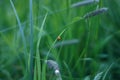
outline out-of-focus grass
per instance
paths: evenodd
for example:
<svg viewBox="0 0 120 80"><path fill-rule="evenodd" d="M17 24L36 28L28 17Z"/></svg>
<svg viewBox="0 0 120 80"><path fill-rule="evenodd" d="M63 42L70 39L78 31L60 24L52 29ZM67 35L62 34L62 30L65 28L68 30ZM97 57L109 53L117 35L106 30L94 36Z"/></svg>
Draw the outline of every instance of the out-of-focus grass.
<svg viewBox="0 0 120 80"><path fill-rule="evenodd" d="M47 60L48 59L52 59L57 61L60 67L61 74L63 80L91 80L96 79L97 75L97 73L99 78L99 73L103 72L104 73L100 74L102 80L118 80L120 79L119 74L120 76L120 66L119 62L120 52L119 53L120 47L120 39L119 35L120 33L119 29L120 23L119 25L120 17L120 10L119 12L120 4L119 6L120 1L118 0L104 0L106 1L100 0L100 2L98 3L92 4L80 7L70 8L68 7L74 3L78 2L78 0L54 0L56 1L48 0L33 0L33 23L34 23L33 27L34 37L33 39L34 43L33 47L34 51L37 55L34 55L34 68L35 70L33 72L34 76L34 80L45 80L46 76L42 76L43 74L44 68L43 70L44 59L45 61L47 54L48 56ZM29 12L29 1L27 0L12 0L13 2L18 15L18 17L21 22L21 26L22 26L25 37L25 43L22 40L21 33L19 30L19 26L16 19L14 12L12 8L9 0L3 0L1 1L0 2L0 16L1 14L0 23L0 79L3 80L15 80L24 79L26 75L25 76L26 66L27 64L25 63L26 59L24 57L24 46L23 44L27 44L26 45L28 52L30 49L30 44L29 46L30 41ZM87 13L101 7L107 7L109 12L92 17L90 19L86 20L85 19L79 20L82 17ZM60 33L62 33L61 38L60 40L57 40L57 36L58 37ZM48 13L46 18L45 23L43 22L46 13ZM49 72L44 72L46 75L50 75ZM43 30L41 24L42 24L44 23L44 28ZM72 43L75 41L73 40L78 40L77 43ZM38 42L39 38L41 38L40 41L40 45ZM68 29L64 31L67 27L69 27ZM77 21L75 22L73 24L73 21ZM114 63L112 66L110 64ZM54 46L58 45L58 47ZM27 55L28 59L29 55ZM49 56L48 54L49 51Z"/></svg>

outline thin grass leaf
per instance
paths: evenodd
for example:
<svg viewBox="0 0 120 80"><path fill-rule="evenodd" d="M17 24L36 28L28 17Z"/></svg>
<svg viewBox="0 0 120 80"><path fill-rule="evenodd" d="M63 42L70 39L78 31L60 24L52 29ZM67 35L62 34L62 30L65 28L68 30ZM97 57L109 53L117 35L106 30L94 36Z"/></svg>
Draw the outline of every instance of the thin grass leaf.
<svg viewBox="0 0 120 80"><path fill-rule="evenodd" d="M104 13L108 11L108 8L103 7L105 8L101 8L93 11L86 14L85 14L83 18L87 19L88 18L98 15Z"/></svg>
<svg viewBox="0 0 120 80"><path fill-rule="evenodd" d="M34 71L33 65L34 67L33 62L33 51L34 53L33 48L33 16L32 12L33 14L32 9L32 0L29 0L29 4L30 16L30 80L33 80L33 69Z"/></svg>
<svg viewBox="0 0 120 80"><path fill-rule="evenodd" d="M87 37L85 42L85 46L82 52L81 53L81 54L75 64L73 68L73 69L78 66L79 62L81 59L87 52L88 47L90 39L90 33L91 35L90 31L91 27L89 22L90 21L86 20L86 25L88 29Z"/></svg>
<svg viewBox="0 0 120 80"><path fill-rule="evenodd" d="M87 5L95 3L98 3L100 1L98 0L86 0L82 1L75 3L71 5L72 9L74 7L78 7Z"/></svg>
<svg viewBox="0 0 120 80"><path fill-rule="evenodd" d="M98 73L96 76L95 76L93 80L100 80L102 76L103 72Z"/></svg>
<svg viewBox="0 0 120 80"><path fill-rule="evenodd" d="M25 59L26 67L26 71L24 72L26 72L24 76L25 77L27 77L28 69L28 64L27 66L28 62L27 52L28 54L27 49L26 42L24 32L19 18L17 12L13 3L12 0L10 0L10 3L13 9L16 19L17 20L19 29L21 34L24 47L24 51Z"/></svg>
<svg viewBox="0 0 120 80"><path fill-rule="evenodd" d="M72 72L71 72L69 67L65 61L63 62L68 72L70 79L72 80Z"/></svg>
<svg viewBox="0 0 120 80"><path fill-rule="evenodd" d="M34 70L34 76L33 80L37 80L37 73L36 75L37 71L37 68L35 63Z"/></svg>
<svg viewBox="0 0 120 80"><path fill-rule="evenodd" d="M52 47L53 49L56 42L57 42L57 38L56 38L52 45L47 53L46 59L46 61L48 57L50 53L50 52L52 49ZM61 36L68 28L68 27L62 30L62 32L57 36Z"/></svg>
<svg viewBox="0 0 120 80"><path fill-rule="evenodd" d="M109 42L110 42L111 38L112 40L114 36L120 33L119 29L118 31L110 35L109 35L104 39L100 41L98 46L96 48L97 52L98 51Z"/></svg>
<svg viewBox="0 0 120 80"><path fill-rule="evenodd" d="M59 42L54 45L55 48L62 46L75 44L79 43L79 40L77 39L73 39L71 40L67 40Z"/></svg>
<svg viewBox="0 0 120 80"><path fill-rule="evenodd" d="M114 64L114 61L107 69L104 75L103 76L102 80L106 80L105 79L107 75L107 74L111 68Z"/></svg>
<svg viewBox="0 0 120 80"><path fill-rule="evenodd" d="M38 70L37 72L38 78L38 80L39 80L43 79L40 77L42 77L41 74L41 61L39 60L41 60L39 51L39 47L41 40L42 36L42 33L44 26L47 16L47 12L43 20L40 30L38 34L38 38L36 52L36 65Z"/></svg>
<svg viewBox="0 0 120 80"><path fill-rule="evenodd" d="M22 38L24 46L25 52L27 55L27 50L25 37L23 29L19 18L14 5L12 1L13 0L10 0L11 5L13 9L15 16L17 20L20 31Z"/></svg>
<svg viewBox="0 0 120 80"><path fill-rule="evenodd" d="M90 58L81 58L80 61L92 61L94 59Z"/></svg>
<svg viewBox="0 0 120 80"><path fill-rule="evenodd" d="M15 29L15 27L9 27L11 28L2 29L1 28L0 33L2 33Z"/></svg>

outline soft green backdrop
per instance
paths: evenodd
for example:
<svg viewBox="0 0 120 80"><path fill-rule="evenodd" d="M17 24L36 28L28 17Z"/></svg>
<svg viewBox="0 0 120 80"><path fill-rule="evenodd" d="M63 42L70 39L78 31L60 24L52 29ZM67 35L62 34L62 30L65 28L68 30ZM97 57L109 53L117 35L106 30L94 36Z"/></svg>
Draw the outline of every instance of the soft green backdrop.
<svg viewBox="0 0 120 80"><path fill-rule="evenodd" d="M120 55L120 9L120 0L102 0L98 3L88 5L80 7L70 8L69 7L70 5L83 0L33 0L33 18L34 39L33 37L34 43L34 56L37 52L36 48L39 37L41 37L41 39L39 47L39 52L41 61L44 59L47 54L47 53L50 49L50 54L48 58L49 59L55 60L58 62L63 80L93 80L95 76L96 75L100 72L103 72L101 80L119 80L120 78L120 59L119 61ZM29 11L29 0L12 0L13 2L22 25L22 27L24 31L28 54L26 52L27 56L28 57L23 57L25 56L24 52L24 44L22 40L21 33L19 30L18 24L12 7L9 0L0 0L0 80L19 80L24 79L26 72L26 64L25 59L29 60L30 44L29 46L30 42ZM98 8L102 8L103 7L109 8L108 9L107 13L105 13L92 17L91 18L87 20L83 19L81 20L77 20L81 17L82 17L87 13L92 11ZM71 27L65 31L61 36L61 40L57 40L55 44L59 46L52 48L52 44L53 46L55 40L58 36L66 27ZM47 16L44 25L44 29L40 30L41 25L43 22L44 17L47 12ZM36 60L35 56L34 58L34 62ZM41 33L42 34L38 35L40 31ZM78 22L73 22L76 21Z"/></svg>

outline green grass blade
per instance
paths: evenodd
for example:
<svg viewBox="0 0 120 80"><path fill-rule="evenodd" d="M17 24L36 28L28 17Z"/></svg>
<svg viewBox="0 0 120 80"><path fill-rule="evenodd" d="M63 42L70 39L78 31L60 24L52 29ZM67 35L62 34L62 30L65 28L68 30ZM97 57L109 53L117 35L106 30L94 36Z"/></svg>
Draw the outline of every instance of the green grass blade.
<svg viewBox="0 0 120 80"><path fill-rule="evenodd" d="M37 73L36 75L37 71L36 65L35 63L34 70L34 80L37 80L37 75L36 77Z"/></svg>
<svg viewBox="0 0 120 80"><path fill-rule="evenodd" d="M69 67L65 61L64 60L64 64L68 72L70 79L71 80L73 80L71 70L70 71Z"/></svg>
<svg viewBox="0 0 120 80"><path fill-rule="evenodd" d="M16 19L17 20L19 29L21 34L24 47L25 60L26 66L26 72L24 76L26 78L27 77L28 69L28 64L27 66L28 62L27 58L28 59L27 57L27 52L28 54L27 49L26 42L24 32L19 18L16 10L12 0L10 0L10 3L13 9Z"/></svg>
<svg viewBox="0 0 120 80"><path fill-rule="evenodd" d="M18 23L20 31L22 37L25 50L25 53L27 53L27 49L26 44L24 32L19 18L14 5L12 1L13 0L10 0L11 5L13 9L14 13Z"/></svg>
<svg viewBox="0 0 120 80"><path fill-rule="evenodd" d="M102 79L102 80L106 80L105 79L109 71L114 64L114 61L107 69Z"/></svg>
<svg viewBox="0 0 120 80"><path fill-rule="evenodd" d="M102 76L103 72L101 72L97 74L96 75L94 78L94 80L100 80Z"/></svg>
<svg viewBox="0 0 120 80"><path fill-rule="evenodd" d="M42 79L40 78L44 76L41 76L41 62L40 60L41 60L39 51L39 47L41 40L42 37L42 33L44 26L47 16L47 14L46 14L42 23L40 30L38 34L38 38L36 52L36 62L37 66L36 64L38 70L37 74L38 76L38 80L40 80Z"/></svg>
<svg viewBox="0 0 120 80"><path fill-rule="evenodd" d="M30 80L33 80L33 65L34 67L33 62L33 52L34 54L33 47L33 16L32 12L33 14L32 9L32 0L29 0L29 4L30 16Z"/></svg>

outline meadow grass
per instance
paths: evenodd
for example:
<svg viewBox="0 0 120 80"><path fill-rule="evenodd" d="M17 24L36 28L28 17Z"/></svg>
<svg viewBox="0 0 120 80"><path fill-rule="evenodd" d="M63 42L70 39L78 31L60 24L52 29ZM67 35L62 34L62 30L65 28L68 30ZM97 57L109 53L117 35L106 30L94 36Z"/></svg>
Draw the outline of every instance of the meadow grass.
<svg viewBox="0 0 120 80"><path fill-rule="evenodd" d="M0 21L0 48L1 46L0 53L0 80L118 80L120 79L119 74L120 76L119 53L120 45L119 38L120 40L119 33L120 35L119 27L120 13L119 9L120 5L118 4L119 0L114 1L112 0L85 0L57 0L53 1L49 0L28 0L24 1L24 0L19 1L15 0L5 0L1 2L0 6L2 6L0 10L1 17Z"/></svg>

